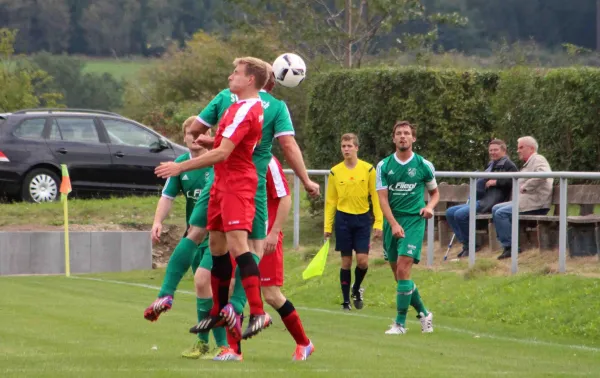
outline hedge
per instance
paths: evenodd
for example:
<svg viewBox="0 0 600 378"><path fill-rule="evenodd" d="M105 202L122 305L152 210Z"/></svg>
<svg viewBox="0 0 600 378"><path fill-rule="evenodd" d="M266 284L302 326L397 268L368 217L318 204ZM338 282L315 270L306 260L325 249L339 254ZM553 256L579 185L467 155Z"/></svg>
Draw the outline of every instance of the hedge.
<svg viewBox="0 0 600 378"><path fill-rule="evenodd" d="M600 70L585 68L573 68L542 70L516 68L508 71L466 71L413 68L390 69L340 70L313 76L304 134L309 166L313 168L327 169L343 160L339 151L340 136L347 132L357 133L360 141L359 157L374 164L395 150L390 137L395 120L407 120L418 125L416 151L432 161L437 170L482 170L487 160L487 142L493 138L502 138L508 143L510 156L517 162L516 146L518 137L531 134L539 141L541 153L549 160L553 170L600 171Z"/></svg>

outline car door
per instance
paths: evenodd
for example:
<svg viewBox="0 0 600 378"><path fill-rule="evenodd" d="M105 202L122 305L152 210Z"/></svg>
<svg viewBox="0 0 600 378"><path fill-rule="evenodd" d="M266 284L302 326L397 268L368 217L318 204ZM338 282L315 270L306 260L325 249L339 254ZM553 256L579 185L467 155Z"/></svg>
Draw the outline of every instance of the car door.
<svg viewBox="0 0 600 378"><path fill-rule="evenodd" d="M67 165L72 185L74 190L98 190L103 191L112 189L110 171L112 163L108 144L101 140L99 130L94 117L78 116L55 116L51 120L50 132L46 142L58 163Z"/></svg>
<svg viewBox="0 0 600 378"><path fill-rule="evenodd" d="M162 140L159 136L140 126L128 121L102 117L101 121L107 134L115 175L115 183L120 189L146 191L157 191L159 186L164 184L165 180L158 178L154 173L154 169L162 162L175 160L174 152L170 146Z"/></svg>

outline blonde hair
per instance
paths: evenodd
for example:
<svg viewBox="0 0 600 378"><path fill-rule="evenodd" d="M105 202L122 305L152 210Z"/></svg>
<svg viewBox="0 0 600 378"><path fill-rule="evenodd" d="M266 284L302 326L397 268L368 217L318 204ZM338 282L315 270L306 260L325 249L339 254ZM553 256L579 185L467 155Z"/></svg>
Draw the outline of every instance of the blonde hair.
<svg viewBox="0 0 600 378"><path fill-rule="evenodd" d="M193 123L197 118L197 116L190 116L183 122L182 127L182 131L185 137L185 133L187 132L187 130ZM211 134L211 129L209 128L205 134L210 136Z"/></svg>
<svg viewBox="0 0 600 378"><path fill-rule="evenodd" d="M269 75L272 71L272 69L269 69L269 64L262 60L254 57L243 57L241 58L237 58L233 61L233 65L236 66L241 64L245 65L246 76L254 76L255 80L255 88L260 90L268 83Z"/></svg>
<svg viewBox="0 0 600 378"><path fill-rule="evenodd" d="M341 139L342 143L344 141L352 141L355 146L358 147L359 145L359 141L357 135L353 133L347 133L342 135Z"/></svg>
<svg viewBox="0 0 600 378"><path fill-rule="evenodd" d="M195 116L190 116L183 122L182 127L182 131L185 135L187 128L189 128L191 126L197 117Z"/></svg>

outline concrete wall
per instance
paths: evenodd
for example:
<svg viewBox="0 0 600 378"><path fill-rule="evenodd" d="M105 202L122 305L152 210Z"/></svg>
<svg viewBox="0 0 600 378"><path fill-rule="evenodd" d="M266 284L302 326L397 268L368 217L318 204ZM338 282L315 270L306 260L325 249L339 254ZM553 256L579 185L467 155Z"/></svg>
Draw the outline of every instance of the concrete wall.
<svg viewBox="0 0 600 378"><path fill-rule="evenodd" d="M81 273L117 272L123 271L152 269L152 246L149 232L141 231L111 232L96 231L98 232L70 232L70 266L72 274ZM65 272L64 249L64 232L0 232L0 275L31 274L60 274Z"/></svg>

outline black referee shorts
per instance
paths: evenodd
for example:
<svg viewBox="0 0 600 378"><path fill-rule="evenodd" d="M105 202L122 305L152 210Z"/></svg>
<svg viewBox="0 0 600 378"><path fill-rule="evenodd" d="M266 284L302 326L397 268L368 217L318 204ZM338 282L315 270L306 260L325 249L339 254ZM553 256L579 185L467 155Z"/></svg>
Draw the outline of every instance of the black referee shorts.
<svg viewBox="0 0 600 378"><path fill-rule="evenodd" d="M352 252L367 254L369 253L372 222L371 216L368 212L363 214L350 214L337 210L335 217L335 221L336 251L340 251L342 256L352 256Z"/></svg>

